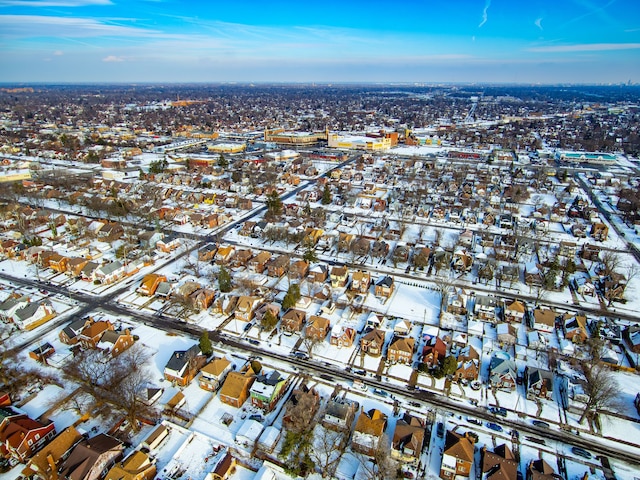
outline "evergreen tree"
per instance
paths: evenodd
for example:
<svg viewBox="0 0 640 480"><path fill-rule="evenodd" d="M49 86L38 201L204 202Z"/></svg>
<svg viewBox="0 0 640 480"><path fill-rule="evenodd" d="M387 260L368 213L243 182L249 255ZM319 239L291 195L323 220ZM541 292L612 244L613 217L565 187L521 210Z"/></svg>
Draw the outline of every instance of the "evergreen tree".
<svg viewBox="0 0 640 480"><path fill-rule="evenodd" d="M201 351L205 356L209 356L213 353L213 349L212 344L210 340L208 331L206 329L202 334L199 341L199 346Z"/></svg>
<svg viewBox="0 0 640 480"><path fill-rule="evenodd" d="M219 155L218 166L219 166L223 168L226 168L229 164L228 160L221 154Z"/></svg>
<svg viewBox="0 0 640 480"><path fill-rule="evenodd" d="M276 190L274 190L267 195L266 203L267 211L267 215L271 217L276 217L280 215L282 211L282 202Z"/></svg>
<svg viewBox="0 0 640 480"><path fill-rule="evenodd" d="M291 284L283 300L282 305L283 309L286 310L290 308L294 307L297 302L301 297L299 285L297 284Z"/></svg>
<svg viewBox="0 0 640 480"><path fill-rule="evenodd" d="M218 277L219 290L224 293L231 291L232 286L231 277L228 271L223 267L221 267Z"/></svg>
<svg viewBox="0 0 640 480"><path fill-rule="evenodd" d="M327 183L324 187L321 203L325 205L331 204L332 200L332 197L330 189L328 184Z"/></svg>

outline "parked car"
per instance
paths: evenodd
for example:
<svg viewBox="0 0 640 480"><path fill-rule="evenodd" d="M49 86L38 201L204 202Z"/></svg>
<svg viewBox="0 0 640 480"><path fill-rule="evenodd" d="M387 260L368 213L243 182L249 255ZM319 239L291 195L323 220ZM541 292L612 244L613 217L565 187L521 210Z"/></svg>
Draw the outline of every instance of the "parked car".
<svg viewBox="0 0 640 480"><path fill-rule="evenodd" d="M437 425L436 433L438 437L442 438L444 435L444 424L441 422L440 421Z"/></svg>
<svg viewBox="0 0 640 480"><path fill-rule="evenodd" d="M365 376L367 375L365 374L367 374L365 370L354 370L353 373L358 375Z"/></svg>
<svg viewBox="0 0 640 480"><path fill-rule="evenodd" d="M577 447L572 447L571 451L576 455L577 455L586 459L591 459L592 456L591 453L584 449L576 446Z"/></svg>
<svg viewBox="0 0 640 480"><path fill-rule="evenodd" d="M505 408L501 407L490 407L489 410L493 414L505 417L507 416L507 411Z"/></svg>
<svg viewBox="0 0 640 480"><path fill-rule="evenodd" d="M545 445L545 441L542 439L535 437L534 437L529 436L525 437L525 440L542 445Z"/></svg>
<svg viewBox="0 0 640 480"><path fill-rule="evenodd" d="M388 396L388 393L385 391L381 389L375 388L373 391L374 394L379 396L386 397Z"/></svg>
<svg viewBox="0 0 640 480"><path fill-rule="evenodd" d="M550 427L550 425L546 422L538 420L533 420L532 423L533 425L538 427L543 428L549 429Z"/></svg>
<svg viewBox="0 0 640 480"><path fill-rule="evenodd" d="M482 422L479 420L475 418L471 417L466 417L466 420L470 423L478 425L482 425Z"/></svg>
<svg viewBox="0 0 640 480"><path fill-rule="evenodd" d="M255 414L248 417L250 418L248 419L257 421L261 422L265 419L261 416L263 415Z"/></svg>
<svg viewBox="0 0 640 480"><path fill-rule="evenodd" d="M304 352L294 352L292 355L297 358L300 359L304 360L308 360L309 358L308 354Z"/></svg>
<svg viewBox="0 0 640 480"><path fill-rule="evenodd" d="M248 342L254 345L260 345L260 341L253 339L249 339Z"/></svg>
<svg viewBox="0 0 640 480"><path fill-rule="evenodd" d="M492 422L489 422L485 425L490 429L498 432L502 432L503 430L503 428L499 425L496 424Z"/></svg>

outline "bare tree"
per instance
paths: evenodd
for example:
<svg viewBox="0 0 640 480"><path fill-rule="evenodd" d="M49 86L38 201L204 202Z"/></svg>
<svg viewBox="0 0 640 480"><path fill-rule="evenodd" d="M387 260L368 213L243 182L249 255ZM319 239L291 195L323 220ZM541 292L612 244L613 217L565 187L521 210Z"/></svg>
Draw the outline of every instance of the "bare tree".
<svg viewBox="0 0 640 480"><path fill-rule="evenodd" d="M317 426L314 436L313 447L310 451L311 458L319 469L323 478L330 478L333 474L339 463L346 448L348 437L347 433L343 431L335 431L327 429L321 426Z"/></svg>
<svg viewBox="0 0 640 480"><path fill-rule="evenodd" d="M622 259L621 255L617 252L610 250L605 250L600 252L600 261L602 266L602 270L605 275L610 275L616 271L620 267L622 263Z"/></svg>
<svg viewBox="0 0 640 480"><path fill-rule="evenodd" d="M314 358L313 357L313 353L317 346L323 342L323 339L320 339L312 335L307 334L305 328L303 335L303 344L306 349L310 359Z"/></svg>
<svg viewBox="0 0 640 480"><path fill-rule="evenodd" d="M136 431L139 427L138 420L142 417L154 416L153 410L144 403L139 396L142 389L147 382L146 372L143 367L148 359L146 352L138 344L113 359L99 350L88 350L80 352L75 358L66 365L64 374L67 379L77 384L83 393L90 397L91 401L81 406L89 411L94 411L108 409L113 409L125 415L131 425Z"/></svg>
<svg viewBox="0 0 640 480"><path fill-rule="evenodd" d="M383 434L378 443L378 444L371 457L366 456L361 454L357 455L358 460L363 467L363 471L367 480L385 480L401 478L398 473L398 463L390 457L390 443L386 434Z"/></svg>
<svg viewBox="0 0 640 480"><path fill-rule="evenodd" d="M604 409L612 411L618 410L623 406L620 397L620 389L613 372L600 362L591 365L583 364L583 369L586 381L584 385L584 389L587 399L584 410L579 420L579 424L583 422L587 415L594 415Z"/></svg>

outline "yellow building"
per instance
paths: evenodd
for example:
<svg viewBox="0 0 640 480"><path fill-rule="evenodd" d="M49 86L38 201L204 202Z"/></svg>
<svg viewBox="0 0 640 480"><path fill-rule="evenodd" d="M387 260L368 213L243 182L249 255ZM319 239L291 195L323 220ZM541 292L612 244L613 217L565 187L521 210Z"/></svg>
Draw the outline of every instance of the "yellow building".
<svg viewBox="0 0 640 480"><path fill-rule="evenodd" d="M333 133L328 135L328 146L332 148L347 149L352 149L370 151L377 151L390 149L392 145L392 139L387 137L381 137L377 138L364 136L343 136Z"/></svg>
<svg viewBox="0 0 640 480"><path fill-rule="evenodd" d="M218 153L239 153L243 152L246 148L246 143L219 143L221 144L209 145L207 148L209 152Z"/></svg>

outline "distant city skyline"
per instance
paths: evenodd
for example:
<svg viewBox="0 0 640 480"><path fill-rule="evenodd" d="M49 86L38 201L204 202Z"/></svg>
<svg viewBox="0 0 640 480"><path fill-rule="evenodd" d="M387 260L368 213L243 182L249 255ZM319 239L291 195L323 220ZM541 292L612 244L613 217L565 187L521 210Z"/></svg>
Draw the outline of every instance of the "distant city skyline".
<svg viewBox="0 0 640 480"><path fill-rule="evenodd" d="M522 2L510 0L411 1L396 4L377 0L340 2L333 0L308 4L283 0L231 2L154 0L0 0L0 82L76 83L101 82L356 82L565 83L640 83L640 0L543 0Z"/></svg>

